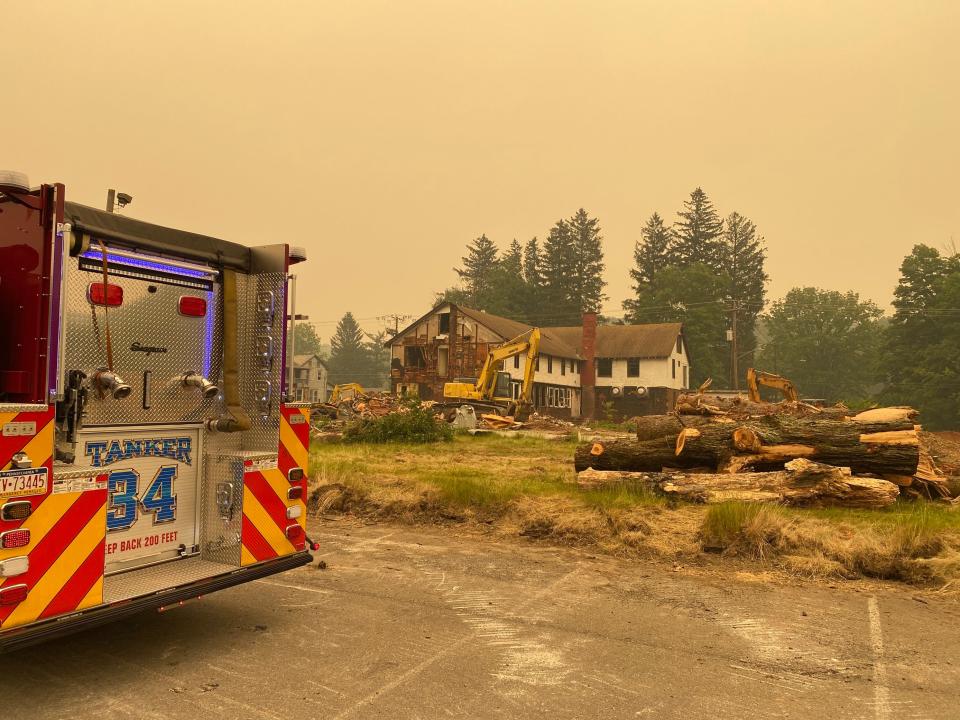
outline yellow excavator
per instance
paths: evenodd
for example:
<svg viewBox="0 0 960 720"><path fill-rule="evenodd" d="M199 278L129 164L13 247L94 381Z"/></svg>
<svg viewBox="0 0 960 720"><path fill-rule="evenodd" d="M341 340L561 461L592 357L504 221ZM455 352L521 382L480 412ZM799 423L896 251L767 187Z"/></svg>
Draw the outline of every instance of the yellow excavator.
<svg viewBox="0 0 960 720"><path fill-rule="evenodd" d="M471 405L479 412L493 412L499 415L512 416L521 422L528 418L531 410L536 359L538 354L540 341L540 328L533 329L490 351L475 383L465 382L449 382L444 384L444 397L443 406L453 408L463 404ZM497 371L502 362L519 355L525 355L524 375L520 397L514 400L511 391L511 378L509 372Z"/></svg>
<svg viewBox="0 0 960 720"><path fill-rule="evenodd" d="M779 375L763 371L759 371L749 367L746 374L747 386L750 400L754 402L761 402L759 387L761 385L780 390L786 401L796 402L800 399L797 389L791 381Z"/></svg>
<svg viewBox="0 0 960 720"><path fill-rule="evenodd" d="M348 417L352 416L352 401L360 399L367 399L367 394L362 386L357 383L346 383L335 385L327 401L323 403L316 403L312 406L314 412L337 420L342 415Z"/></svg>

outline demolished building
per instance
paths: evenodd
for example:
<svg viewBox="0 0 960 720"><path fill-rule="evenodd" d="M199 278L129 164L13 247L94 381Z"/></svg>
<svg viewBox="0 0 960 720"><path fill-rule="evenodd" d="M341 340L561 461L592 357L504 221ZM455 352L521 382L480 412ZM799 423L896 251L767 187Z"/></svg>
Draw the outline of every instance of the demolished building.
<svg viewBox="0 0 960 720"><path fill-rule="evenodd" d="M681 392L690 387L690 359L681 323L630 325L598 325L596 313L586 313L580 327L541 327L540 353L537 362L533 391L533 406L538 413L562 417L623 417L668 412ZM490 350L532 329L525 323L450 303L441 303L395 335L385 344L391 351L391 390L417 394L423 400L441 400L445 382L475 379ZM519 397L523 375L522 358L514 357L501 369L511 374L513 397Z"/></svg>

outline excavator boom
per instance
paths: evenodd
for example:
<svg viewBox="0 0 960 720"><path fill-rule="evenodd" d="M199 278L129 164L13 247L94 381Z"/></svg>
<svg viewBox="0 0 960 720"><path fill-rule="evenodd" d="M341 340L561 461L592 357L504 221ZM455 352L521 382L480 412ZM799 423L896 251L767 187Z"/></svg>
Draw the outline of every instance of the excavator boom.
<svg viewBox="0 0 960 720"><path fill-rule="evenodd" d="M524 416L528 413L532 398L536 359L539 351L540 335L539 327L531 330L498 347L489 351L475 384L453 382L444 384L444 397L448 400L458 400L471 401L491 405L502 405L511 409L519 416ZM511 397L501 397L497 395L497 389L500 364L504 361L519 355L525 355L524 376L520 398L515 403Z"/></svg>
<svg viewBox="0 0 960 720"><path fill-rule="evenodd" d="M769 372L755 370L754 368L747 369L747 380L748 392L751 400L755 402L761 402L759 387L761 385L777 389L781 391L785 399L789 401L795 402L799 400L799 395L796 388L792 382L786 378Z"/></svg>

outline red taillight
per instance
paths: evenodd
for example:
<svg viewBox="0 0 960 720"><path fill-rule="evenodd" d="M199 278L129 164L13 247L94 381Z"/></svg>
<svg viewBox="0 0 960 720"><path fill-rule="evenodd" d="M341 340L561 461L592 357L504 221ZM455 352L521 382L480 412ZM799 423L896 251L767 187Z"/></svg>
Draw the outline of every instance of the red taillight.
<svg viewBox="0 0 960 720"><path fill-rule="evenodd" d="M293 467L288 472L288 481L291 483L296 483L301 481L304 476L304 472L302 468L298 467Z"/></svg>
<svg viewBox="0 0 960 720"><path fill-rule="evenodd" d="M104 306L113 307L122 305L123 299L123 288L117 285L109 284L105 286L103 282L97 282L89 284L88 293L89 300L92 304Z"/></svg>
<svg viewBox="0 0 960 720"><path fill-rule="evenodd" d="M4 588L0 588L0 606L7 605L15 605L21 603L27 598L28 592L28 586L24 584Z"/></svg>
<svg viewBox="0 0 960 720"><path fill-rule="evenodd" d="M191 317L205 317L207 310L207 301L203 298L192 296L181 296L179 299L179 310L180 314Z"/></svg>
<svg viewBox="0 0 960 720"><path fill-rule="evenodd" d="M303 494L303 486L296 486L288 489L287 494L288 499L293 500L298 500L302 498Z"/></svg>
<svg viewBox="0 0 960 720"><path fill-rule="evenodd" d="M295 545L303 544L305 540L305 530L298 524L294 524L287 527L285 533L286 537Z"/></svg>
<svg viewBox="0 0 960 720"><path fill-rule="evenodd" d="M32 514L32 506L30 502L24 501L6 502L0 509L0 519L7 521L24 520Z"/></svg>
<svg viewBox="0 0 960 720"><path fill-rule="evenodd" d="M0 533L0 548L5 549L21 548L27 546L30 541L31 534L29 529L19 529Z"/></svg>

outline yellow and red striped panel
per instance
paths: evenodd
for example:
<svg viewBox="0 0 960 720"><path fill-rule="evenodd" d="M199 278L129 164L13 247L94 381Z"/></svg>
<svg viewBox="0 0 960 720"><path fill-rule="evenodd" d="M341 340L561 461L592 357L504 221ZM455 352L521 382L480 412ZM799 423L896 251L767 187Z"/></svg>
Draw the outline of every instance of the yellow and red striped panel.
<svg viewBox="0 0 960 720"><path fill-rule="evenodd" d="M52 494L53 478L54 412L52 406L45 411L22 413L0 413L0 425L12 422L37 422L37 435L2 438L0 442L0 468L9 470L14 453L26 452L35 467L46 466L48 474L48 488L44 495L1 499L0 503L12 501L30 500L34 512L24 520L0 522L0 532L16 529L30 529L30 543L25 547L0 550L0 560L26 555L29 559L29 570L21 575L0 579L0 590L25 584L29 590L26 599L15 605L0 605L0 629L6 629L38 620L102 604L107 491L103 489L69 493Z"/></svg>
<svg viewBox="0 0 960 720"><path fill-rule="evenodd" d="M54 433L54 406L49 406L43 410L26 412L0 412L0 427L9 423L36 423L37 433L32 436L15 436L7 437L0 435L0 470L10 470L13 466L12 458L18 453L24 452L31 458L34 467L51 466L53 459Z"/></svg>
<svg viewBox="0 0 960 720"><path fill-rule="evenodd" d="M309 409L285 406L281 407L280 439L277 467L268 469L253 469L244 473L241 564L248 565L301 551L305 548L307 470L309 435ZM304 478L296 483L290 483L288 479L289 470L296 467L304 468ZM298 486L302 489L300 499L288 499L289 488ZM293 539L288 538L286 530L292 525L298 525L301 530ZM299 518L287 519L287 509L293 507L299 508Z"/></svg>

